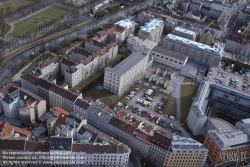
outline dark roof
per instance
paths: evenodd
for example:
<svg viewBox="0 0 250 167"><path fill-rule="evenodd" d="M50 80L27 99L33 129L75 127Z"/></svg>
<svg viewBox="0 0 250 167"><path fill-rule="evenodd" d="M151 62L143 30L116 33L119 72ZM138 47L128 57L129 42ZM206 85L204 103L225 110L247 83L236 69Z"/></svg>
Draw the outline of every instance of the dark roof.
<svg viewBox="0 0 250 167"><path fill-rule="evenodd" d="M119 154L118 153L122 154L126 151L125 150L123 146L109 146L111 145L105 146L92 145L84 144L73 144L72 147L72 151L75 152L80 152L93 153L102 154L106 153L107 154L111 153L115 153Z"/></svg>
<svg viewBox="0 0 250 167"><path fill-rule="evenodd" d="M50 140L50 150L62 150L71 151L72 143L72 138L68 138L56 137L51 137Z"/></svg>
<svg viewBox="0 0 250 167"><path fill-rule="evenodd" d="M12 86L7 85L7 86L2 87L0 90L0 91L3 95L4 96L15 91L16 90L18 89Z"/></svg>
<svg viewBox="0 0 250 167"><path fill-rule="evenodd" d="M33 85L37 85L39 81L39 78L38 78L33 75L29 74L24 74L26 75L22 75L21 78L33 84Z"/></svg>
<svg viewBox="0 0 250 167"><path fill-rule="evenodd" d="M109 124L114 126L115 127L129 134L133 134L133 132L134 132L136 128L133 126L127 123L122 121L123 120L117 119L119 118L112 117L110 121L109 120Z"/></svg>
<svg viewBox="0 0 250 167"><path fill-rule="evenodd" d="M78 97L78 96L74 94L74 93L67 90L65 90L62 96L70 101L75 102L75 101Z"/></svg>
<svg viewBox="0 0 250 167"><path fill-rule="evenodd" d="M49 150L49 143L47 142L29 141L27 141L25 147L25 151L30 151L37 152L39 151L44 152L48 152Z"/></svg>
<svg viewBox="0 0 250 167"><path fill-rule="evenodd" d="M25 140L0 140L0 150L24 150L25 144Z"/></svg>
<svg viewBox="0 0 250 167"><path fill-rule="evenodd" d="M1 116L0 119L0 121L4 122L8 122L10 124L14 126L21 127L23 124L24 123L19 120L11 118Z"/></svg>
<svg viewBox="0 0 250 167"><path fill-rule="evenodd" d="M87 110L88 109L90 105L88 103L81 99L77 99L75 103L75 105L76 105L84 109L85 110Z"/></svg>
<svg viewBox="0 0 250 167"><path fill-rule="evenodd" d="M38 83L38 87L39 86L44 89L49 91L50 87L51 89L52 84L47 81L43 79L40 79Z"/></svg>

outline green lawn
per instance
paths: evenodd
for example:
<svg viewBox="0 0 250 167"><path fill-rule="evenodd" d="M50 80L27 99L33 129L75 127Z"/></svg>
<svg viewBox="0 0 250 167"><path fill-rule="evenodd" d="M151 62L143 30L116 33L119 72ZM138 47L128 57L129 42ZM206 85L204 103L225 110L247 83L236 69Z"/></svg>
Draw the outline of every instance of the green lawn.
<svg viewBox="0 0 250 167"><path fill-rule="evenodd" d="M98 99L107 105L111 106L115 104L119 98L118 96L112 93L105 89L99 90L96 89L96 87L92 87L92 88L88 90L89 91L83 93L83 98L91 100Z"/></svg>
<svg viewBox="0 0 250 167"><path fill-rule="evenodd" d="M32 71L37 63L40 61L43 61L49 58L54 58L55 56L49 53L47 53L43 55L36 60L27 68L21 73L24 74ZM32 61L31 59L30 63Z"/></svg>
<svg viewBox="0 0 250 167"><path fill-rule="evenodd" d="M49 53L47 53L43 55L34 61L34 62L39 63L37 62L43 61L49 58L54 58L55 56Z"/></svg>
<svg viewBox="0 0 250 167"><path fill-rule="evenodd" d="M193 82L194 80L194 79L186 77L185 77L183 82Z"/></svg>
<svg viewBox="0 0 250 167"><path fill-rule="evenodd" d="M72 88L70 89L75 90L73 89L81 90L94 81L102 74L103 74L102 72L99 76L97 73L95 73L91 75L86 79L80 82L79 84Z"/></svg>
<svg viewBox="0 0 250 167"><path fill-rule="evenodd" d="M34 3L37 1L35 0L10 0L10 1L1 5L0 6L0 11L3 11L4 13L5 14L9 12L13 12L17 10L19 7L28 5L29 4Z"/></svg>
<svg viewBox="0 0 250 167"><path fill-rule="evenodd" d="M21 21L14 24L14 29L11 34L11 35L22 36L29 32L31 32L38 28L41 25L43 25L53 19L58 19L62 16L64 16L70 14L70 11L62 8L56 7L51 7L41 12L26 19Z"/></svg>
<svg viewBox="0 0 250 167"><path fill-rule="evenodd" d="M180 98L181 102L181 122L184 123L188 114L193 100L192 99L194 96L195 98L198 88L198 86L188 85L182 85L181 88L181 95L180 93L181 100Z"/></svg>
<svg viewBox="0 0 250 167"><path fill-rule="evenodd" d="M176 108L177 110L176 99L174 97L170 96L168 96L168 99L166 103L163 108L162 112L165 114L174 116L175 118L176 116Z"/></svg>

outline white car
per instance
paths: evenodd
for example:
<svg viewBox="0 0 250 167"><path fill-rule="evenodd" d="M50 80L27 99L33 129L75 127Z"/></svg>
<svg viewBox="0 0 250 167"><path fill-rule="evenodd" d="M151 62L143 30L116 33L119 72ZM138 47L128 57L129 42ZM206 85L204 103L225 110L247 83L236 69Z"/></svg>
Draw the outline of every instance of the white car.
<svg viewBox="0 0 250 167"><path fill-rule="evenodd" d="M173 120L175 120L175 117L171 116L169 118Z"/></svg>
<svg viewBox="0 0 250 167"><path fill-rule="evenodd" d="M127 106L123 109L127 110L129 106Z"/></svg>
<svg viewBox="0 0 250 167"><path fill-rule="evenodd" d="M127 97L124 98L128 100L130 99L127 95Z"/></svg>

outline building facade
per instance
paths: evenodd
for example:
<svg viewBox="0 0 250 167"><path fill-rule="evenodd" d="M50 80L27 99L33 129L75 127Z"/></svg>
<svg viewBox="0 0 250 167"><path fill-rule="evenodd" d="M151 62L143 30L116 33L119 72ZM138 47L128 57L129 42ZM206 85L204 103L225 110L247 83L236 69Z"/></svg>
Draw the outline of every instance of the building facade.
<svg viewBox="0 0 250 167"><path fill-rule="evenodd" d="M160 39L161 38L164 26L164 22L162 20L158 19L154 19L150 20L147 24L146 22L145 26L140 27L140 30L138 32L138 37L142 39L147 39L151 40L155 42L158 42Z"/></svg>
<svg viewBox="0 0 250 167"><path fill-rule="evenodd" d="M201 64L207 65L210 66L218 66L222 58L222 54L224 49L224 45L220 43L215 43L215 45L213 47L187 39L171 34L169 34L164 38L163 42L163 46L171 50L176 51L182 53L186 55L191 59Z"/></svg>

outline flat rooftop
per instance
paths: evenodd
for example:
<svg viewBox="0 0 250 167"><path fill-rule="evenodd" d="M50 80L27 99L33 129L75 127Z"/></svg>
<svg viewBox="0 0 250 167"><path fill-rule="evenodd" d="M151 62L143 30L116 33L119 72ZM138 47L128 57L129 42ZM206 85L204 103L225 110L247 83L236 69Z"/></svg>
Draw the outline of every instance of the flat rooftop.
<svg viewBox="0 0 250 167"><path fill-rule="evenodd" d="M235 128L235 127L226 121L218 118L214 118L210 117L210 120L214 125L217 129L221 129L223 131L230 130L234 130Z"/></svg>
<svg viewBox="0 0 250 167"><path fill-rule="evenodd" d="M121 20L115 23L115 25L118 25L122 27L127 28L131 27L133 25L134 21L129 19L123 19L125 20Z"/></svg>
<svg viewBox="0 0 250 167"><path fill-rule="evenodd" d="M237 147L241 145L249 145L250 143L250 137L240 129L236 129L238 130L221 131L213 130L209 130L208 132L213 138L216 142L221 148L222 149L227 149Z"/></svg>
<svg viewBox="0 0 250 167"><path fill-rule="evenodd" d="M192 149L207 149L203 147L205 146L204 145L200 143L193 139L184 137L177 136L173 136L173 139L171 144L172 146L171 148L174 150Z"/></svg>
<svg viewBox="0 0 250 167"><path fill-rule="evenodd" d="M129 56L117 65L114 67L113 68L109 67L105 68L105 72L106 70L114 73L119 76L121 76L128 71L144 58L144 57L148 55L143 54L143 51L141 50L134 52Z"/></svg>
<svg viewBox="0 0 250 167"><path fill-rule="evenodd" d="M159 19L153 19L151 20L150 21L150 22L145 24L145 26L141 26L141 28L140 29L147 32L150 32L157 28L159 25L163 24L163 21Z"/></svg>
<svg viewBox="0 0 250 167"><path fill-rule="evenodd" d="M165 47L158 45L154 47L152 51L154 51L168 56L179 60L184 61L188 58L187 57L186 55L179 52L173 51Z"/></svg>
<svg viewBox="0 0 250 167"><path fill-rule="evenodd" d="M172 34L168 34L165 38L168 40L169 39L171 39L177 42L178 43L184 43L191 46L191 47L198 48L199 48L206 51L207 52L214 53L212 54L222 56L222 53L224 49L224 45L220 43L215 43L213 47L191 40L178 36Z"/></svg>
<svg viewBox="0 0 250 167"><path fill-rule="evenodd" d="M192 35L192 36L196 34L194 31L192 31L179 27L177 27L173 30L178 31L182 33L189 34L187 35Z"/></svg>

